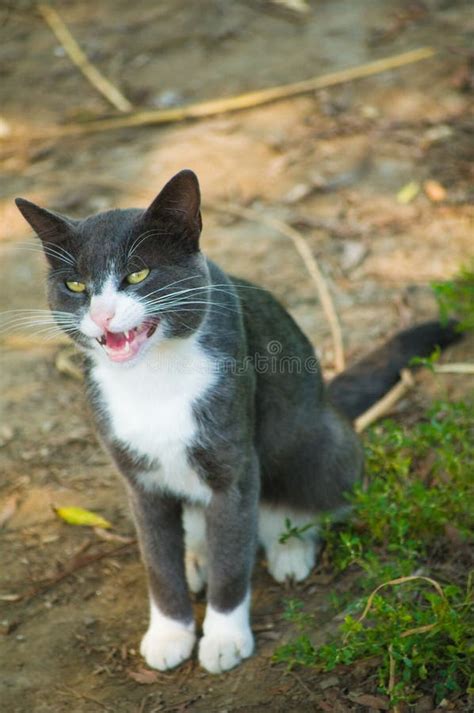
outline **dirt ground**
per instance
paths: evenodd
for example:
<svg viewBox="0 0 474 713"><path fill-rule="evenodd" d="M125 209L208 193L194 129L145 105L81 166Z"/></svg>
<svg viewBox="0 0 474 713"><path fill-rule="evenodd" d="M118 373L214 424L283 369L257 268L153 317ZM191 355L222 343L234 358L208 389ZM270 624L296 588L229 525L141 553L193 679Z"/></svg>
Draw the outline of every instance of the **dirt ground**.
<svg viewBox="0 0 474 713"><path fill-rule="evenodd" d="M27 133L58 124L110 115L111 108L74 68L30 2L0 3L0 116L1 310L45 306L42 255L22 247L35 245L12 201L17 194L77 217L112 207L144 206L175 171L188 166L199 174L205 204L203 248L226 269L272 289L315 343L328 375L334 362L330 334L312 284L291 242L264 226L215 212L212 204L228 200L285 220L302 232L327 277L343 330L349 362L397 329L435 314L430 282L451 277L473 252L473 126L470 111L474 81L471 48L474 20L469 1L432 0L426 2L313 0L310 13L301 18L268 2L207 0L197 3L174 0L127 2L123 0L73 1L55 3L91 60L139 107L156 108L214 98L302 79L429 44L439 50L434 59L309 95L247 111L186 124L112 131L58 140L8 140L9 131ZM293 633L282 617L285 598L298 596L321 624L314 641L321 641L337 624L328 596L351 589L351 574L336 577L325 560L304 584L285 588L274 585L259 560L253 584L253 622L257 643L256 655L232 672L216 677L201 671L195 659L167 674L147 672L137 649L147 623L146 582L135 544L119 541L134 534L122 485L94 438L80 383L57 369L65 341L1 328L0 519L5 520L0 536L0 708L10 713L75 711L159 712L374 711L356 697L360 691L376 693L374 670L359 668L322 675L310 670L289 673L271 660L272 652ZM419 375L416 390L398 405L397 414L412 419L437 392L454 399L466 392L465 377L445 377L436 384L429 375ZM115 539L58 521L51 505L79 505L101 513L113 523ZM468 339L445 355L447 360L463 360L473 349ZM445 188L444 200L432 200L423 188L432 179ZM411 181L421 188L413 200L402 204L396 196ZM195 606L201 621L205 602L198 599ZM432 710L428 692L422 711Z"/></svg>

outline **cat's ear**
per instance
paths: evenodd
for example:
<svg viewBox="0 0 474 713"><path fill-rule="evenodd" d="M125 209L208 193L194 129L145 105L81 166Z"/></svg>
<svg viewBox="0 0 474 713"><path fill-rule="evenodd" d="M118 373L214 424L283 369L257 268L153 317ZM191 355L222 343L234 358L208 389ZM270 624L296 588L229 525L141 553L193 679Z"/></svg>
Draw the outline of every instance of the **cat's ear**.
<svg viewBox="0 0 474 713"><path fill-rule="evenodd" d="M197 245L202 227L202 222L200 210L200 191L198 179L194 172L188 169L184 169L175 175L164 187L145 212L144 217L145 222L171 221L184 228L188 238L194 241Z"/></svg>
<svg viewBox="0 0 474 713"><path fill-rule="evenodd" d="M73 221L65 217L40 207L33 203L23 198L18 198L14 201L23 216L43 242L60 242L70 235L73 230Z"/></svg>

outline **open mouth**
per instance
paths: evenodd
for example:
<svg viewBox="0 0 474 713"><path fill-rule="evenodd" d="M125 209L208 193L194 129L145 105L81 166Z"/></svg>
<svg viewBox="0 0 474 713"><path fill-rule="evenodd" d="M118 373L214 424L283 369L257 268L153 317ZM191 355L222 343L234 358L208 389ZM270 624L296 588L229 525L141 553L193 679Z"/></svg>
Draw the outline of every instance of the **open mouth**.
<svg viewBox="0 0 474 713"><path fill-rule="evenodd" d="M155 332L158 325L156 321L147 321L130 330L123 332L114 332L106 331L97 341L104 349L109 357L112 361L121 362L131 359L136 356L142 347Z"/></svg>

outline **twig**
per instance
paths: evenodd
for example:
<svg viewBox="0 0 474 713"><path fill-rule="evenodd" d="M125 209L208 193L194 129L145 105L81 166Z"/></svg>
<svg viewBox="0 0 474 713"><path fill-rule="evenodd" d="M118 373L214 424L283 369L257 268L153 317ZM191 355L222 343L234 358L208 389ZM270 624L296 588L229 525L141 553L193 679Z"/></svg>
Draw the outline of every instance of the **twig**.
<svg viewBox="0 0 474 713"><path fill-rule="evenodd" d="M432 47L423 47L418 49L358 66L297 82L247 93L228 98L206 101L170 109L138 112L126 117L117 117L92 121L82 124L72 124L44 129L36 134L22 135L22 138L38 139L51 138L72 135L80 135L124 128L151 125L160 125L213 116L255 107L359 79L374 75L433 57L437 53ZM13 139L11 133L8 138Z"/></svg>
<svg viewBox="0 0 474 713"><path fill-rule="evenodd" d="M376 594L383 588L390 586L395 586L412 581L423 581L427 582L433 586L444 601L447 601L446 596L442 588L436 580L422 575L413 575L401 577L384 582L380 585L370 594L363 612L359 618L359 623L365 619L371 608ZM411 634L418 630L413 629L400 635L403 637Z"/></svg>
<svg viewBox="0 0 474 713"><path fill-rule="evenodd" d="M94 563L110 556L114 556L131 547L137 543L136 539L114 548L78 560L78 555L84 551L84 547L79 550L66 565L63 571L44 582L18 596L14 601L15 603L21 601L28 601L51 588L60 582L69 577L78 571L85 568ZM90 546L91 543L87 542L86 545Z"/></svg>
<svg viewBox="0 0 474 713"><path fill-rule="evenodd" d="M133 106L119 90L106 78L101 73L88 59L55 9L48 4L39 3L37 7L40 13L58 40L73 63L96 89L117 109L122 112L132 112Z"/></svg>
<svg viewBox="0 0 474 713"><path fill-rule="evenodd" d="M357 433L359 433L366 429L368 426L391 410L391 408L414 386L414 380L409 370L403 369L400 374L401 378L399 382L383 397L365 412L355 420L354 426Z"/></svg>
<svg viewBox="0 0 474 713"><path fill-rule="evenodd" d="M263 224L280 233L291 240L302 259L316 287L323 310L330 327L334 348L334 357L335 369L337 373L343 371L345 364L342 335L341 329L332 298L325 279L314 256L302 235L295 229L285 222L262 214L252 209L230 204L213 203L209 207L220 212L229 213L245 219Z"/></svg>
<svg viewBox="0 0 474 713"><path fill-rule="evenodd" d="M293 677L297 682L306 692L309 695L310 699L314 700L315 696L314 692L308 686L295 671L289 670L286 672Z"/></svg>
<svg viewBox="0 0 474 713"><path fill-rule="evenodd" d="M450 363L448 364L434 365L433 369L435 373L446 374L470 374L474 375L474 363Z"/></svg>
<svg viewBox="0 0 474 713"><path fill-rule="evenodd" d="M372 606L375 597L382 588L389 586L395 586L413 581L422 581L427 582L434 587L446 604L447 598L442 588L436 580L425 576L416 575L406 576L390 580L383 583L373 590L369 597L365 608L358 621L360 623L366 618ZM393 654L393 646L391 642L388 647L389 665L389 679L387 689L390 696L393 692L396 682L395 671L396 663ZM400 634L400 638L404 638L416 634L425 633L432 630L438 623L437 622L409 629ZM393 713L400 713L399 707L396 703L393 709Z"/></svg>
<svg viewBox="0 0 474 713"><path fill-rule="evenodd" d="M63 686L57 688L58 692L63 693L63 695L68 695L72 694L78 699L87 701L91 702L108 711L112 711L114 710L101 701L97 699L82 693L80 693L69 687L63 684Z"/></svg>
<svg viewBox="0 0 474 713"><path fill-rule="evenodd" d="M395 659L393 655L393 646L391 643L388 647L389 663L389 679L387 689L389 696L391 696L395 687L396 680L395 673ZM393 713L399 713L399 708L396 703L393 709Z"/></svg>

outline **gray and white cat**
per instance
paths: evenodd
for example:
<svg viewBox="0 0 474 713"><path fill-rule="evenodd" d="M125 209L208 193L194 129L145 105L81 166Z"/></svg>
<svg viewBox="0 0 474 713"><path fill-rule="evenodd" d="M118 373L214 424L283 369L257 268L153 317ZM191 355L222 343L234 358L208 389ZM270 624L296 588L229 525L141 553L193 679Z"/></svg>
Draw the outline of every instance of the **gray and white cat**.
<svg viewBox="0 0 474 713"><path fill-rule="evenodd" d="M279 542L287 520L298 526L345 505L344 495L363 472L363 450L349 422L391 387L412 355L428 355L435 344L443 346L456 339L453 327L430 323L406 331L337 378L325 389L312 346L283 307L267 292L226 274L198 250L201 229L199 185L195 174L186 169L171 179L147 210L113 210L80 220L69 219L18 198L19 209L41 239L50 268L48 279L49 303L56 323L86 352L86 384L100 437L125 480L136 523L150 588L150 623L140 649L150 667L168 670L190 657L197 637L189 591L197 592L207 585L207 607L199 649L199 663L212 674L228 670L253 653L254 643L249 621L250 578L258 541L264 546L269 573L279 582L304 579L314 566L318 548L316 530Z"/></svg>

